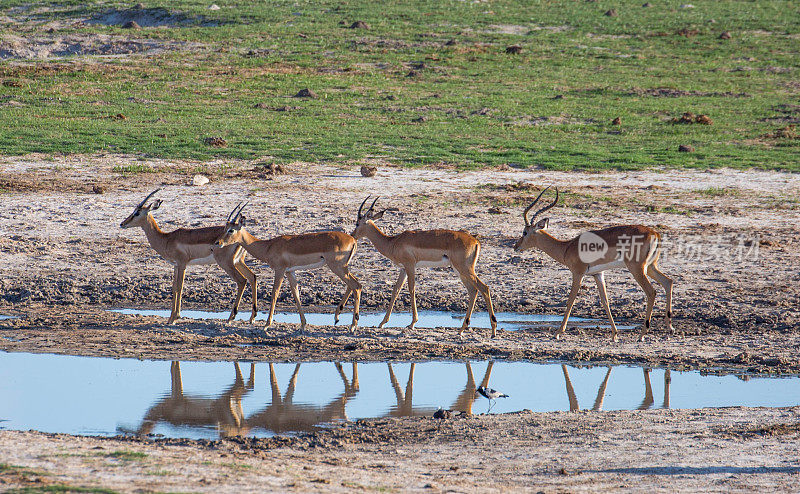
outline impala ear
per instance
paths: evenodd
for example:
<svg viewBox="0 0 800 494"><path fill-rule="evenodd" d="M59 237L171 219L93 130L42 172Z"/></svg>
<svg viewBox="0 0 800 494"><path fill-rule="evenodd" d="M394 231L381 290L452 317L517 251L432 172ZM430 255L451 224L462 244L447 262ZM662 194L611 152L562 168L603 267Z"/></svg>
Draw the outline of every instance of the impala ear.
<svg viewBox="0 0 800 494"><path fill-rule="evenodd" d="M240 215L237 224L238 222L239 228L244 227L244 226L246 222L246 218L244 215Z"/></svg>
<svg viewBox="0 0 800 494"><path fill-rule="evenodd" d="M375 220L382 218L385 212L386 212L386 208L378 213L374 214L370 216L370 219Z"/></svg>
<svg viewBox="0 0 800 494"><path fill-rule="evenodd" d="M160 199L154 200L149 209L152 210L150 211L156 210L159 208L163 201Z"/></svg>
<svg viewBox="0 0 800 494"><path fill-rule="evenodd" d="M536 229L539 230L544 230L548 228L549 226L549 218L543 218L536 223Z"/></svg>

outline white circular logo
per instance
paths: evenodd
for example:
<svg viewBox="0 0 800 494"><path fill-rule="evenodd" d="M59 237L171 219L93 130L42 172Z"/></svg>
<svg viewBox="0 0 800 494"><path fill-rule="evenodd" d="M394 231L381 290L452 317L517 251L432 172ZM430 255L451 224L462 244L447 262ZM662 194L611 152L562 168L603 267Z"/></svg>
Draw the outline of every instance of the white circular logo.
<svg viewBox="0 0 800 494"><path fill-rule="evenodd" d="M578 240L579 256L582 262L589 264L603 258L607 254L609 247L606 241L595 233L589 232L585 232L580 235Z"/></svg>

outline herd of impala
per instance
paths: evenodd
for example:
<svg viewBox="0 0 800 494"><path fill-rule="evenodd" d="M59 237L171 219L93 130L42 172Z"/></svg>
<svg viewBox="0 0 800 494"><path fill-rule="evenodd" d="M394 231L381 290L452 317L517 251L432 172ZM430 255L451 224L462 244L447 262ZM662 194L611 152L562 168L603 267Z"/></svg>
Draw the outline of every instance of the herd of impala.
<svg viewBox="0 0 800 494"><path fill-rule="evenodd" d="M475 237L463 231L443 230L408 230L395 235L386 235L375 223L387 210L375 212L376 198L365 211L369 196L359 206L353 234L331 231L279 236L266 240L259 239L245 229L246 219L242 213L246 204L240 204L228 215L225 225L162 232L151 213L162 205L160 198L149 202L158 189L144 198L121 224L121 228L142 227L153 250L175 265L169 324L180 318L182 292L187 265L216 263L235 280L238 286L228 321L235 319L245 286L250 283L253 295L251 324L257 315L257 277L244 262L245 252L269 265L275 272L266 327L271 326L278 296L285 275L301 319L301 332L306 325L294 272L326 266L346 284L346 291L335 311L335 322L352 294L354 300L351 332L357 327L362 286L349 270L349 264L356 252L358 239L367 237L376 249L400 269L385 316L378 327L383 327L388 321L400 289L407 280L411 303L412 321L407 329L413 329L418 319L415 294L416 268L453 266L468 292L467 310L459 335L468 327L479 292L485 302L490 316L492 337L496 336L497 322L488 286L479 279L474 270L482 247ZM536 219L558 203L559 194L556 188L554 201L527 217L549 186L523 211L524 231L514 247L517 252L537 248L571 271L572 283L563 319L556 335L556 340L565 332L571 311L584 277L590 275L595 278L601 303L609 319L613 341L617 341L618 332L608 302L603 272L613 269L627 269L645 292L647 300L645 320L639 338L641 342L650 327L656 292L648 277L659 283L666 292L666 328L673 334L671 303L673 281L659 270L657 265L661 249L661 236L651 228L640 225L616 226L584 233L569 240L559 240L548 234L549 218Z"/></svg>

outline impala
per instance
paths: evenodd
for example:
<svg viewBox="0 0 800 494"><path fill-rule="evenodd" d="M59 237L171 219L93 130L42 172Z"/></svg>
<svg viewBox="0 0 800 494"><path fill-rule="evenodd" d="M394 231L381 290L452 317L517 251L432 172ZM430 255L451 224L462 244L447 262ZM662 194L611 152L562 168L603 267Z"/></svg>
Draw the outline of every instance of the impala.
<svg viewBox="0 0 800 494"><path fill-rule="evenodd" d="M301 320L301 332L306 327L306 320L301 304L295 275L295 271L316 269L325 265L348 286L345 296L336 309L335 318L337 323L340 313L351 293L355 292L353 318L350 328L351 332L358 326L361 285L349 271L348 265L356 251L356 240L344 232L328 231L295 235L285 235L266 240L260 240L245 230L245 217L241 214L245 206L238 207L229 215L226 225L214 243L218 247L226 248L238 244L254 257L268 264L276 272L271 295L271 303L266 327L271 326L278 296L284 275L288 278L290 286Z"/></svg>
<svg viewBox="0 0 800 494"><path fill-rule="evenodd" d="M384 318L378 327L383 327L388 321L398 294L407 278L412 310L412 321L407 328L413 329L418 319L415 295L415 271L417 267L441 267L452 266L458 273L468 292L467 311L459 335L468 327L479 291L487 306L491 321L492 337L496 336L497 321L494 312L489 289L476 275L475 268L480 252L480 244L476 238L466 232L439 229L426 231L406 231L394 236L385 235L374 222L382 217L386 210L374 214L373 210L378 198L374 200L368 210L362 214L363 208L369 198L368 196L362 203L359 209L355 229L352 236L358 239L364 237L368 238L379 252L401 268Z"/></svg>
<svg viewBox="0 0 800 494"><path fill-rule="evenodd" d="M245 251L240 246L233 246L223 249L212 249L212 244L224 231L225 226L216 226L190 229L182 228L166 233L161 230L151 213L160 207L162 200L158 199L148 205L147 202L159 189L152 192L139 203L131 214L120 224L121 228L141 227L153 249L160 255L175 266L172 288L172 306L168 324L172 324L176 319L180 318L182 293L186 269L188 265L217 263L237 284L237 291L228 321L232 321L236 317L241 299L247 282L251 284L253 305L250 319L251 323L257 315L257 291L256 276L244 262Z"/></svg>
<svg viewBox="0 0 800 494"><path fill-rule="evenodd" d="M558 188L553 202L537 211L529 222L527 214L550 187L546 187L524 211L523 216L525 224L522 236L515 244L514 249L519 252L536 247L553 259L568 268L572 274L572 283L563 320L556 335L557 340L565 331L569 317L584 276L591 275L595 278L601 303L611 324L613 342L617 340L617 329L609 307L604 276L605 271L611 269L627 269L645 292L647 300L646 318L639 338L641 342L650 327L653 307L655 300L655 290L648 277L654 278L665 289L667 306L665 323L670 333L674 334L672 323L672 293L673 281L659 270L657 266L661 248L661 236L651 228L640 225L626 225L585 232L574 238L565 241L554 238L547 232L549 217L536 221L536 217L554 207L558 200Z"/></svg>

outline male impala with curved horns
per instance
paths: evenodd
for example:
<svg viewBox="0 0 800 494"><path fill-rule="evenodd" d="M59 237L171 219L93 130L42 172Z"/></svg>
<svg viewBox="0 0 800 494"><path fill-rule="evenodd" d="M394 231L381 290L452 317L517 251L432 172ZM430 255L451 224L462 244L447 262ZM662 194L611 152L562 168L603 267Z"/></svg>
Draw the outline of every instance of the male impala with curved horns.
<svg viewBox="0 0 800 494"><path fill-rule="evenodd" d="M306 319L302 309L294 271L315 269L325 265L348 286L343 300L337 307L334 320L338 322L339 314L351 293L355 291L353 319L350 328L351 332L358 326L361 285L349 271L348 265L356 250L356 240L351 236L343 232L329 231L292 235L285 235L262 241L244 230L245 218L241 213L245 206L237 207L229 216L224 230L214 243L218 248L239 244L251 255L266 263L273 269L275 274L271 298L271 303L266 327L271 326L278 296L284 275L288 278L290 286L301 320L301 332L306 327Z"/></svg>
<svg viewBox="0 0 800 494"><path fill-rule="evenodd" d="M188 265L217 263L237 284L237 291L228 321L233 320L237 314L239 304L248 281L251 285L253 306L250 321L254 320L257 314L257 289L256 276L244 263L245 250L238 246L212 250L212 244L224 231L225 226L216 226L190 229L182 228L166 233L160 229L151 213L160 207L162 200L158 199L147 205L147 201L161 189L156 189L137 205L132 214L120 224L121 228L141 227L153 249L165 259L175 265L172 289L172 306L168 324L172 324L176 319L180 318L182 293L186 269Z"/></svg>
<svg viewBox="0 0 800 494"><path fill-rule="evenodd" d="M519 252L536 247L555 260L569 268L572 274L572 284L563 320L556 336L557 340L565 331L570 314L584 276L591 275L595 278L601 303L605 310L612 328L612 340L617 342L617 331L608 302L604 277L604 271L611 269L627 269L645 292L647 299L646 318L639 338L642 342L651 322L651 316L655 299L655 290L649 280L648 275L662 285L666 293L667 307L665 325L673 335L671 304L673 281L658 269L657 264L660 254L661 237L654 229L640 225L624 225L586 232L570 240L563 241L554 238L546 231L549 225L549 218L544 218L536 222L536 217L554 207L558 200L558 188L553 202L537 211L529 222L527 214L550 187L546 187L524 212L523 216L525 223L522 237L516 242L514 249Z"/></svg>
<svg viewBox="0 0 800 494"><path fill-rule="evenodd" d="M359 208L355 230L352 235L356 239L367 237L379 252L401 268L384 318L378 327L383 327L388 321L398 294L407 277L411 301L412 321L407 329L413 329L418 319L415 295L415 268L420 267L441 267L452 266L458 273L469 294L467 310L459 335L469 326L470 320L476 301L478 292L480 292L487 306L491 321L492 337L496 336L497 321L494 312L489 289L476 275L475 268L480 252L480 244L476 238L466 232L440 229L425 231L406 231L394 236L387 236L375 225L374 220L380 219L386 210L374 214L373 209L378 198L374 200L366 212L362 214L362 210L369 197L367 197Z"/></svg>

